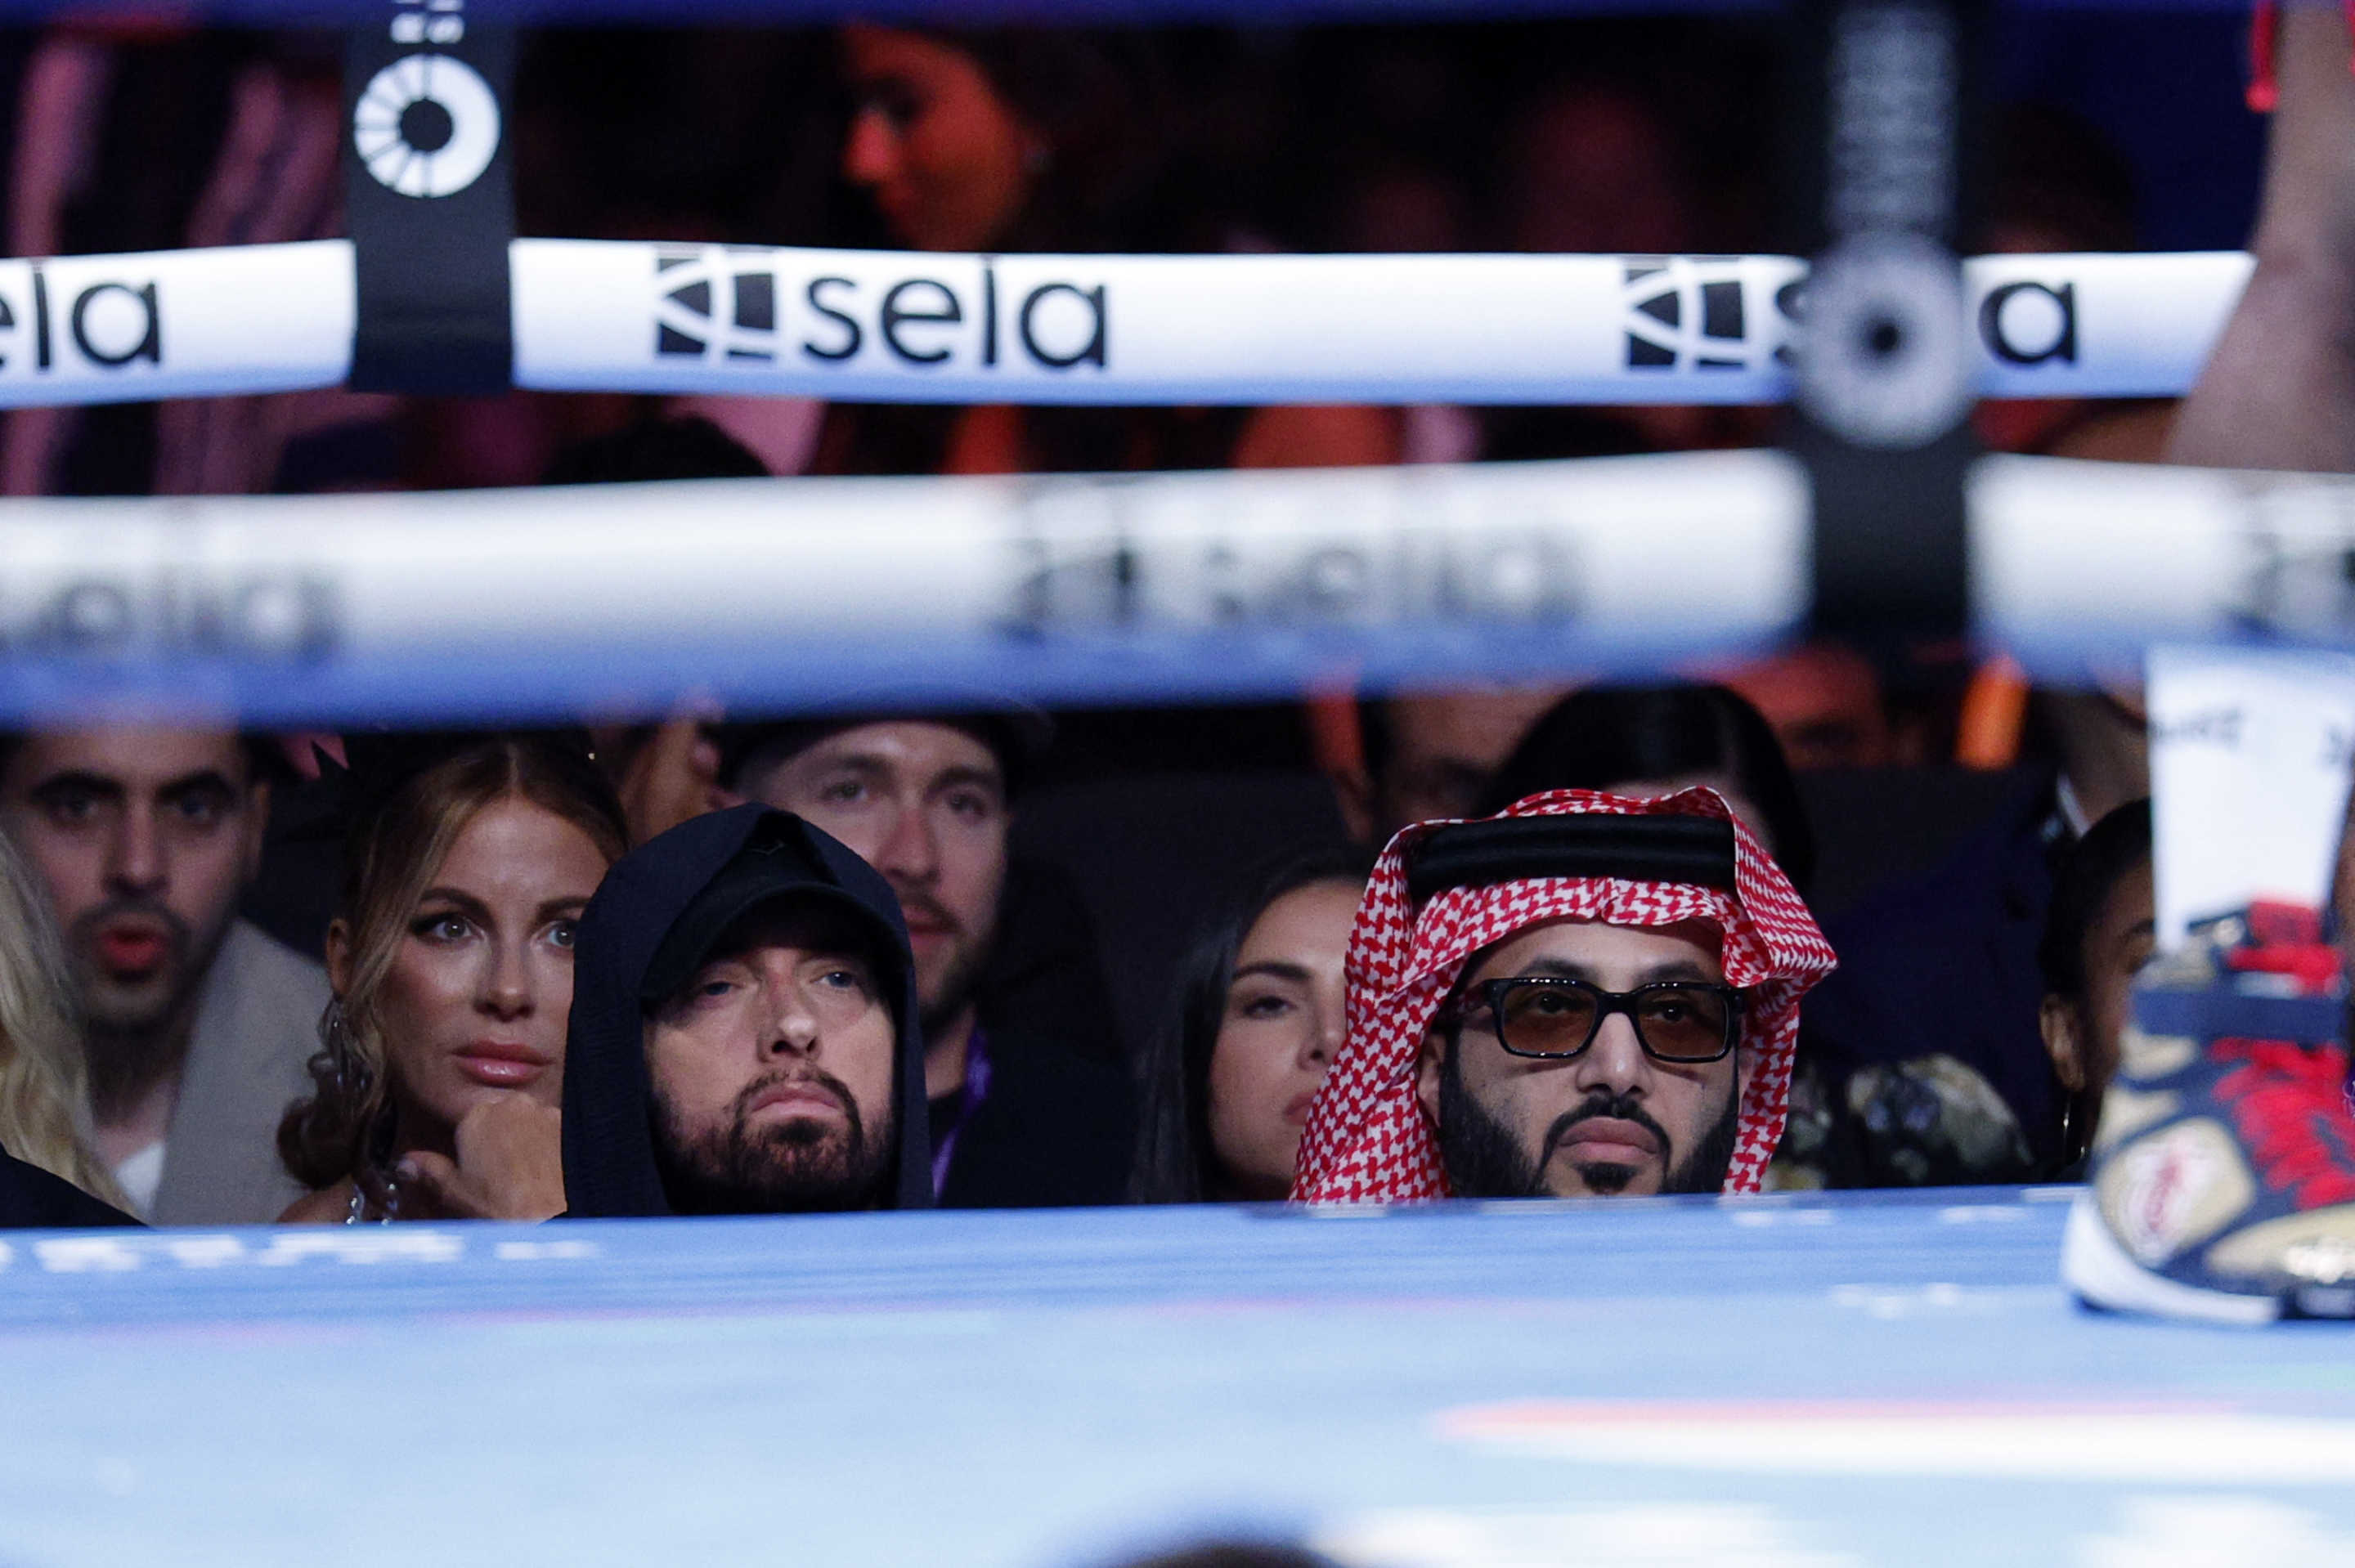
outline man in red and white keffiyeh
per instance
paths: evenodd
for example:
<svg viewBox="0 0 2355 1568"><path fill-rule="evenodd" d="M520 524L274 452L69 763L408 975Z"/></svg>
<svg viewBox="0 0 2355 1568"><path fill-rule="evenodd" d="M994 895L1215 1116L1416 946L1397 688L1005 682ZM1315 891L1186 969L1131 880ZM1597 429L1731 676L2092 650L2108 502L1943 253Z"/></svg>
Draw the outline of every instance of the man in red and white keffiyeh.
<svg viewBox="0 0 2355 1568"><path fill-rule="evenodd" d="M1834 968L1834 955L1787 878L1714 790L1701 787L1647 800L1574 789L1536 795L1478 822L1423 822L1401 831L1384 850L1355 921L1348 959L1348 1033L1304 1129L1295 1201L1401 1202L1442 1198L1757 1191L1784 1126L1802 995Z"/></svg>

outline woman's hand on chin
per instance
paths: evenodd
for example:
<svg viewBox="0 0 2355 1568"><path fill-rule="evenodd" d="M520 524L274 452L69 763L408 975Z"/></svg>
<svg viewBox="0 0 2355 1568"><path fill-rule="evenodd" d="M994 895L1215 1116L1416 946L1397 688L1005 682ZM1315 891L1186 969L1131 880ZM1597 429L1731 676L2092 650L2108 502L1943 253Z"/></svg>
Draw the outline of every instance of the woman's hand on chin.
<svg viewBox="0 0 2355 1568"><path fill-rule="evenodd" d="M395 1173L405 1200L412 1193L417 1198L416 1210L457 1219L546 1220L567 1209L561 1160L561 1111L518 1095L504 1095L473 1107L459 1123L454 1137L455 1160L433 1151L413 1150L403 1156Z"/></svg>

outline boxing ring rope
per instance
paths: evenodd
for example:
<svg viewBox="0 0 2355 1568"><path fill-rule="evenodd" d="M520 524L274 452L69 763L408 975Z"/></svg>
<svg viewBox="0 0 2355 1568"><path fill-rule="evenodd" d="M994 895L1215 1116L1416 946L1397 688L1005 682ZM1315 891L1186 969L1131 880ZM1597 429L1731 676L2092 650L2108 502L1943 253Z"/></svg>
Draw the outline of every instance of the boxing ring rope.
<svg viewBox="0 0 2355 1568"><path fill-rule="evenodd" d="M901 703L1183 701L1287 695L1347 674L1371 685L1658 671L1767 649L1796 632L1807 612L1810 496L1803 468L1785 454L1759 450L1510 464L1116 476L760 480L375 495L16 501L0 542L0 723L94 711L225 711L261 725L434 718L460 722L652 710L695 690L750 710ZM1977 467L1970 493L1974 634L2062 683L2156 641L2355 643L2355 480L1991 457Z"/></svg>
<svg viewBox="0 0 2355 1568"><path fill-rule="evenodd" d="M1188 403L1766 404L1787 397L1807 269L1796 258L1484 255L999 256L521 239L509 245L514 386L538 390L805 396L837 400L1133 404ZM351 372L357 311L352 245L333 241L0 262L0 408L268 393L340 386ZM1987 397L2169 397L2190 387L2246 281L2252 262L2241 252L1981 256L1964 264L1973 387Z"/></svg>
<svg viewBox="0 0 2355 1568"><path fill-rule="evenodd" d="M1389 24L1594 16L1773 16L1791 8L1785 0L1481 0L1474 6L1458 0L868 0L858 15L876 22L1091 26L1174 25L1183 23ZM586 26L623 25L796 26L837 25L846 13L840 0L464 0L467 16L490 24ZM177 0L168 13L175 22L212 26L294 27L340 25L377 12L368 0ZM154 0L0 0L0 23L26 26L53 20L154 24L160 12ZM2003 0L2003 10L2019 13L2129 11L2138 13L2246 15L2248 0Z"/></svg>

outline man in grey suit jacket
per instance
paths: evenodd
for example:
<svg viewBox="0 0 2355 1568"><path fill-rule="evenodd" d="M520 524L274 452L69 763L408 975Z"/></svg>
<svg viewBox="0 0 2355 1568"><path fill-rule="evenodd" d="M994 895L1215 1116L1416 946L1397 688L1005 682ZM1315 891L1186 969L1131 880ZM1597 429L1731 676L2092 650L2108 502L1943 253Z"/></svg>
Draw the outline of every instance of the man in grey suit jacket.
<svg viewBox="0 0 2355 1568"><path fill-rule="evenodd" d="M97 1149L142 1216L161 1224L268 1223L302 1192L276 1158L275 1128L287 1105L309 1087L304 1067L329 991L323 970L236 916L240 896L258 869L271 798L263 755L231 731L123 728L26 734L0 740L0 823L45 885L64 930L82 1012Z"/></svg>

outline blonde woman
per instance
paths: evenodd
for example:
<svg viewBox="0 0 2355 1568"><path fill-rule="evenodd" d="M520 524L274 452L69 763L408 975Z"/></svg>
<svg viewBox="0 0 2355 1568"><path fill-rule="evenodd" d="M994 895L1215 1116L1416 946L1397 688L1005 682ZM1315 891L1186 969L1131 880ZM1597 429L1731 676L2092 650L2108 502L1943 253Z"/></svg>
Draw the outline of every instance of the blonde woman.
<svg viewBox="0 0 2355 1568"><path fill-rule="evenodd" d="M89 1147L82 1065L62 943L48 902L33 886L27 868L5 838L0 838L0 1227L100 1225L134 1223L117 1207L124 1199Z"/></svg>
<svg viewBox="0 0 2355 1568"><path fill-rule="evenodd" d="M279 1151L289 1171L314 1190L281 1216L284 1222L345 1224L421 1218L545 1218L563 1210L559 1109L571 986L571 928L608 868L627 848L620 804L582 746L548 736L351 740L353 773L372 800L357 810L347 839L343 912L329 928L325 956L335 998L322 1024L323 1049L309 1064L315 1092L290 1108L279 1130Z"/></svg>

